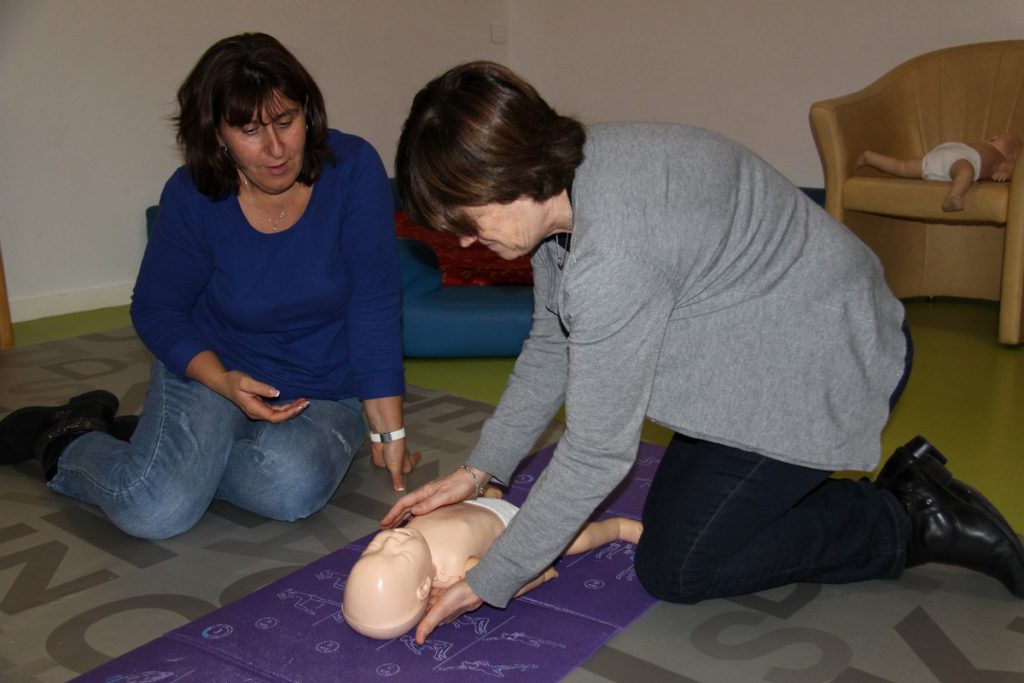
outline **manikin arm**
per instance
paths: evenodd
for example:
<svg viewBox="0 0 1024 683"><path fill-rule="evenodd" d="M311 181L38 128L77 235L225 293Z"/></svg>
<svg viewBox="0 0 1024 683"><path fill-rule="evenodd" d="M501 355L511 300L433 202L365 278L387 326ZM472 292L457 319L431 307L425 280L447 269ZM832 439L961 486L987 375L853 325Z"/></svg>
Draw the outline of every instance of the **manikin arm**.
<svg viewBox="0 0 1024 683"><path fill-rule="evenodd" d="M579 554L618 540L622 540L635 544L639 542L643 528L641 522L625 517L613 517L586 524L565 551L566 555Z"/></svg>
<svg viewBox="0 0 1024 683"><path fill-rule="evenodd" d="M635 544L639 542L643 527L639 521L624 517L614 517L586 524L565 551L565 555L572 555L584 553L612 542L620 540ZM517 598L542 584L557 577L559 573L552 567L548 567L546 570L525 585L516 594Z"/></svg>
<svg viewBox="0 0 1024 683"><path fill-rule="evenodd" d="M1005 182L1009 180L1012 174L1014 162L1010 161L1003 161L994 168L992 175L992 180L998 182Z"/></svg>
<svg viewBox="0 0 1024 683"><path fill-rule="evenodd" d="M557 572L553 567L549 567L537 577L525 585L516 593L516 598L526 593L540 585L558 576ZM480 558L475 555L467 559L463 570L462 577L464 578L466 572L479 563ZM432 606L438 596L445 591L445 587L434 587L431 591L431 595L429 603Z"/></svg>

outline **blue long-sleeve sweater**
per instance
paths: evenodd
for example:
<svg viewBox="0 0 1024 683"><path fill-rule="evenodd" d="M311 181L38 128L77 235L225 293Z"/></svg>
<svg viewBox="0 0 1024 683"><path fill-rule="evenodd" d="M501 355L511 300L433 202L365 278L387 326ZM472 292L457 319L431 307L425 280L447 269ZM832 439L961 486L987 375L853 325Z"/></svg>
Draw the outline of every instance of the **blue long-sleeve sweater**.
<svg viewBox="0 0 1024 683"><path fill-rule="evenodd" d="M226 368L240 370L279 389L283 399L302 397L311 399L374 398L404 394L400 319L401 295L394 228L392 195L385 170L374 148L356 136L330 131L329 140L336 162L323 167L305 211L296 224L282 233L263 234L250 227L235 196L215 202L197 191L185 167L179 168L166 183L160 201L159 215L147 247L132 299L131 316L138 334L153 354L182 379L188 364L199 351L214 350Z"/></svg>

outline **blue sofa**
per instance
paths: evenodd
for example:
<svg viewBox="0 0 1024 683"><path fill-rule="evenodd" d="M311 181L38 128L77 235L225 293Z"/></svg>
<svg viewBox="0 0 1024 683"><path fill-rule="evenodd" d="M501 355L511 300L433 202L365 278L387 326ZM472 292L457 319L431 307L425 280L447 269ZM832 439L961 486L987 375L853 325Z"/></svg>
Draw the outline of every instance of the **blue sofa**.
<svg viewBox="0 0 1024 683"><path fill-rule="evenodd" d="M399 238L398 245L403 295L403 339L406 357L456 357L517 356L531 326L533 306L532 287L524 285L459 286L443 286L441 273L436 256L428 245L418 240Z"/></svg>

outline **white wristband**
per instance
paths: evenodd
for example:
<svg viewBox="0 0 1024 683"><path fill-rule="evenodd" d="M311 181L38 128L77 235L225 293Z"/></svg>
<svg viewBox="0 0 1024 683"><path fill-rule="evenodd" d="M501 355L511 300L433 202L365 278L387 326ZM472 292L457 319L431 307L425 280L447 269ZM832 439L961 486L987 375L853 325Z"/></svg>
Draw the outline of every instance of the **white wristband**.
<svg viewBox="0 0 1024 683"><path fill-rule="evenodd" d="M387 443L405 438L406 434L405 428L403 427L390 432L385 432L379 433L371 431L370 434L370 440L374 443Z"/></svg>

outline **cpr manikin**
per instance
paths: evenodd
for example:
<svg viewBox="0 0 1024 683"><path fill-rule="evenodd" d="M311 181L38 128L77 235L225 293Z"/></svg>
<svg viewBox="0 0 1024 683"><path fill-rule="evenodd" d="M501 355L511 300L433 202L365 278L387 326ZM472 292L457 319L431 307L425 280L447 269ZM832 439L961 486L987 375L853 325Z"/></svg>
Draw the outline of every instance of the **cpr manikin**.
<svg viewBox="0 0 1024 683"><path fill-rule="evenodd" d="M890 157L870 150L862 153L857 161L858 166L871 166L900 177L930 180L951 181L950 187L941 206L942 210L948 212L962 211L965 207L964 194L975 181L990 179L999 182L1006 182L1011 178L1015 162L1022 148L1022 142L1018 135L1003 133L977 143L950 142L944 143L930 150L924 157L905 159Z"/></svg>
<svg viewBox="0 0 1024 683"><path fill-rule="evenodd" d="M439 508L427 514L414 517L403 527L381 531L372 539L349 574L343 598L344 619L356 631L371 638L388 639L400 636L413 628L426 612L431 590L447 588L462 579L467 571L477 564L517 511L514 505L498 498L480 498ZM615 540L638 542L642 529L639 521L617 517L587 524L565 552L570 555L584 552ZM557 575L552 567L518 591L520 595Z"/></svg>

